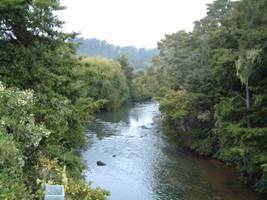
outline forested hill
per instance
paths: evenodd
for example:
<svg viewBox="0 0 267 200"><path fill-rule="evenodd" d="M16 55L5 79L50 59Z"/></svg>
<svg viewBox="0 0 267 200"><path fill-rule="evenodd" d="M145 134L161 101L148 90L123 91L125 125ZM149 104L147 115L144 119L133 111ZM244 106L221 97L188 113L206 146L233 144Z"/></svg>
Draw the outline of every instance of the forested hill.
<svg viewBox="0 0 267 200"><path fill-rule="evenodd" d="M131 66L135 68L137 70L143 70L151 66L151 61L153 56L158 55L159 51L156 49L147 49L143 48L139 49L134 46L128 46L122 47L111 44L104 40L100 40L93 38L89 39L79 38L74 41L80 43L80 45L77 51L78 56L79 55L88 56L95 56L99 55L105 57L113 59L115 59L122 55L128 56L127 57Z"/></svg>

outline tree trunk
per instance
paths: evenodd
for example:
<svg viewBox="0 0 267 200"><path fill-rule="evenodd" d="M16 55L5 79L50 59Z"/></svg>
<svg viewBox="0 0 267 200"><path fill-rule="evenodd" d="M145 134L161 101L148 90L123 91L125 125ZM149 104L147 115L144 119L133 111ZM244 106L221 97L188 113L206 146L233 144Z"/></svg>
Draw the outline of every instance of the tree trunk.
<svg viewBox="0 0 267 200"><path fill-rule="evenodd" d="M248 111L247 116L247 127L250 128L251 128L251 123L249 115L250 107L250 95L248 82L247 80L246 87L246 103L247 113Z"/></svg>

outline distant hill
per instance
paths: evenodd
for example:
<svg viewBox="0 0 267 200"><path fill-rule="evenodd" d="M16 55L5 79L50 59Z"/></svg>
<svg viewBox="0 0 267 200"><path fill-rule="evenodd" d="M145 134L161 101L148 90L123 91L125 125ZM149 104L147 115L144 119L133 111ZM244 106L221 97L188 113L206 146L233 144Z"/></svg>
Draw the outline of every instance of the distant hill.
<svg viewBox="0 0 267 200"><path fill-rule="evenodd" d="M102 40L100 40L93 38L89 39L79 38L74 41L81 44L80 45L77 51L78 56L79 55L86 56L101 56L109 58L114 59L118 58L121 55L125 55L128 59L131 66L137 70L143 70L151 66L151 61L152 57L158 55L159 51L156 49L147 49L143 48L139 49L133 46L128 46L122 47L114 45Z"/></svg>

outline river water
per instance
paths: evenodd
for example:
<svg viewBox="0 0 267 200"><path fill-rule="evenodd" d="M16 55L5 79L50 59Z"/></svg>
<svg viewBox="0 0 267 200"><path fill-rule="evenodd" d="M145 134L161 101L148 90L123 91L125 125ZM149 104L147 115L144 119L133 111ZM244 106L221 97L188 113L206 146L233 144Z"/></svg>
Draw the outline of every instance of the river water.
<svg viewBox="0 0 267 200"><path fill-rule="evenodd" d="M216 160L201 157L190 151L182 147L172 135L160 124L160 118L159 105L155 102L151 102L129 106L126 106L114 112L100 113L96 115L96 121L88 125L88 136L90 143L90 147L83 153L83 157L88 166L86 173L86 179L91 182L93 187L100 187L111 192L110 200L262 200L267 198L256 195L249 187L245 185L238 179L238 175L235 169L231 168ZM105 166L97 166L96 163L99 159L107 164Z"/></svg>

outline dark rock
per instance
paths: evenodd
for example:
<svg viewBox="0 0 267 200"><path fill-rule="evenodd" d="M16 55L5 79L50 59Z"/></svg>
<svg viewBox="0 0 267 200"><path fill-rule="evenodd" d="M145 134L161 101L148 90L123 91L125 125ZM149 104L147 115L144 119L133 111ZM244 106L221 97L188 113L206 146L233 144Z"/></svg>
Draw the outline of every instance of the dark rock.
<svg viewBox="0 0 267 200"><path fill-rule="evenodd" d="M146 126L142 125L141 128L146 129L150 129Z"/></svg>
<svg viewBox="0 0 267 200"><path fill-rule="evenodd" d="M148 135L146 134L142 135L141 134L140 138L146 137Z"/></svg>
<svg viewBox="0 0 267 200"><path fill-rule="evenodd" d="M99 166L105 166L106 164L105 163L101 161L98 161L95 163Z"/></svg>
<svg viewBox="0 0 267 200"><path fill-rule="evenodd" d="M115 153L113 156L112 154L112 157L116 157Z"/></svg>

